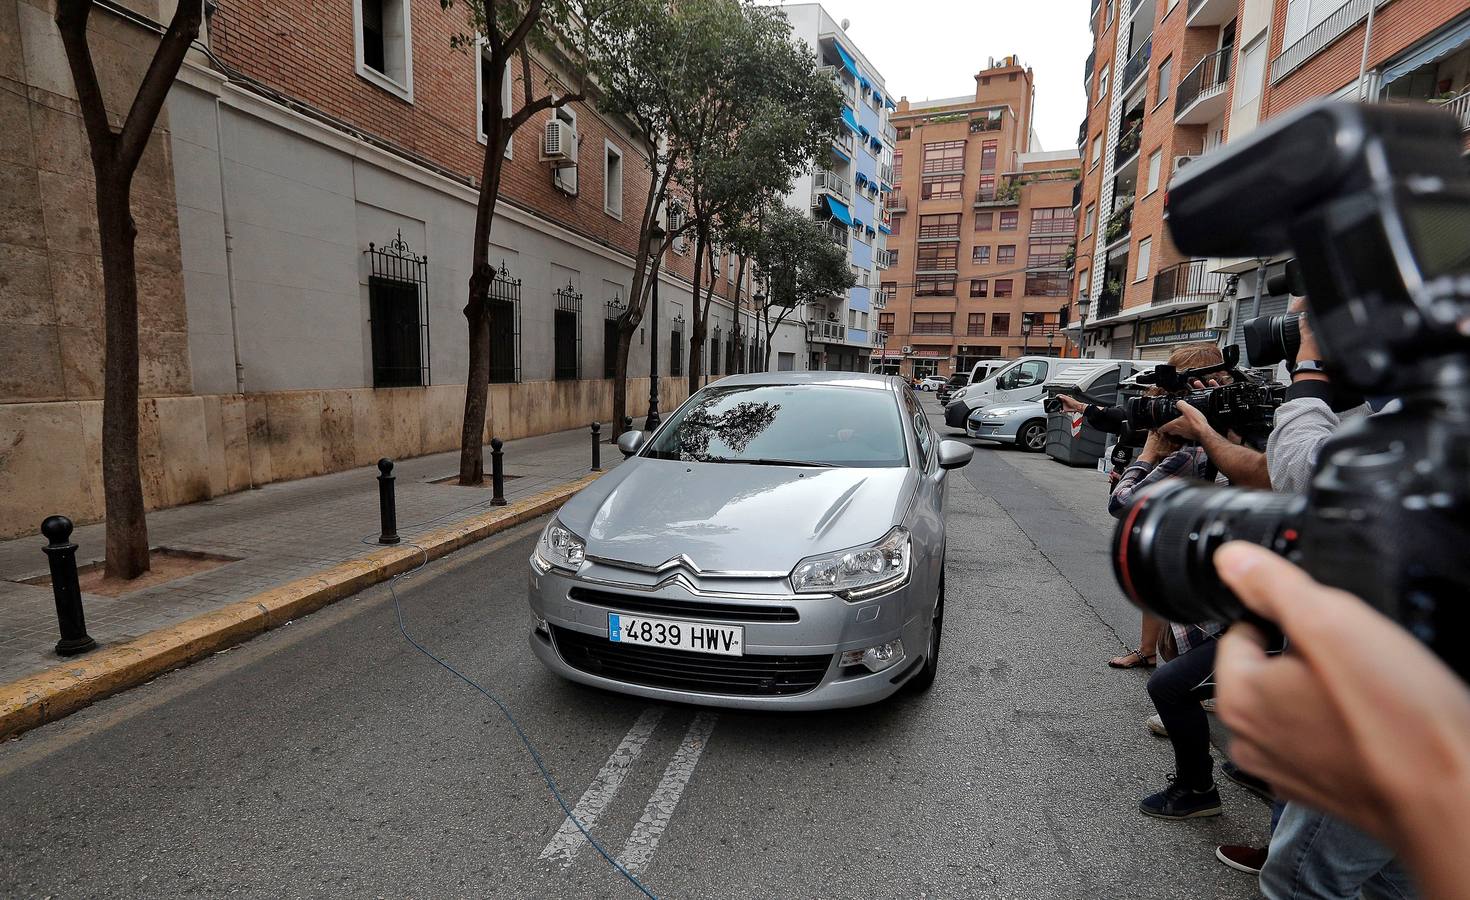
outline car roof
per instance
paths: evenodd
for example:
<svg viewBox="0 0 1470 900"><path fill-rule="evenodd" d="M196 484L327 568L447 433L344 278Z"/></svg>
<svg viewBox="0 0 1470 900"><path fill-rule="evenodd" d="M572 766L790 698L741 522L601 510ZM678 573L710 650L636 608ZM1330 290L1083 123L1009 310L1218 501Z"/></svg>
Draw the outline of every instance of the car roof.
<svg viewBox="0 0 1470 900"><path fill-rule="evenodd" d="M825 385L890 390L903 381L899 376L853 372L829 371L777 371L725 376L710 384L721 386L803 385Z"/></svg>

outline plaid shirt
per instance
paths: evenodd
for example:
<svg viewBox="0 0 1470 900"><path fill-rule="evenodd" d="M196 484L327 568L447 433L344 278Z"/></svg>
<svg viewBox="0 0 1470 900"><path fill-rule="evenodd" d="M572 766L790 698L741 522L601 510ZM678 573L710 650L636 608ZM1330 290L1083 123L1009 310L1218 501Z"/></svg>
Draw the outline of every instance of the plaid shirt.
<svg viewBox="0 0 1470 900"><path fill-rule="evenodd" d="M1209 459L1203 448L1189 445L1171 454L1158 464L1136 461L1125 469L1114 488L1109 500L1109 512L1116 518L1122 518L1142 490L1155 483L1173 477L1193 478L1202 481L1210 479ZM1207 640L1212 640L1224 627L1219 623L1207 622L1192 626L1169 623L1180 655ZM1215 482L1229 483L1222 475L1215 475Z"/></svg>

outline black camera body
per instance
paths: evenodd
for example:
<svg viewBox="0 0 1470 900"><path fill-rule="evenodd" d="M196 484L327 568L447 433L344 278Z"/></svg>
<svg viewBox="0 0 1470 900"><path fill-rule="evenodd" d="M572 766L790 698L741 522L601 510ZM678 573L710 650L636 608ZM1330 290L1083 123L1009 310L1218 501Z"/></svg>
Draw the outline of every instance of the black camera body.
<svg viewBox="0 0 1470 900"><path fill-rule="evenodd" d="M1263 384L1251 381L1237 381L1221 386L1188 390L1180 394L1131 398L1125 403L1130 428L1138 430L1155 430L1180 416L1176 401L1184 401L1202 412L1213 428L1222 434L1233 431L1242 436L1264 436L1272 428L1276 409L1285 399L1285 386L1273 384Z"/></svg>
<svg viewBox="0 0 1470 900"><path fill-rule="evenodd" d="M1170 226L1180 250L1200 256L1265 256L1295 250L1307 288L1314 333L1324 350L1334 386L1400 396L1402 408L1345 426L1321 447L1311 486L1305 496L1191 486L1175 480L1148 490L1126 514L1114 534L1113 559L1118 582L1133 601L1174 622L1230 621L1248 616L1214 570L1213 553L1227 540L1249 540L1292 558L1320 581L1356 594L1410 630L1463 676L1470 679L1470 568L1465 559L1470 541L1470 183L1459 150L1457 122L1441 112L1399 105L1364 106L1324 101L1279 118L1242 141L1190 166L1169 189Z"/></svg>

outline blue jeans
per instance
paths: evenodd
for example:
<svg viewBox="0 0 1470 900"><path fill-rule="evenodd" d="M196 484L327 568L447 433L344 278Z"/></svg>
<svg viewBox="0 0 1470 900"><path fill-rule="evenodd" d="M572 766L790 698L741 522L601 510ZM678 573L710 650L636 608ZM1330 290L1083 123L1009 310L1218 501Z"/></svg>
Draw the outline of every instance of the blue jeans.
<svg viewBox="0 0 1470 900"><path fill-rule="evenodd" d="M1391 851L1347 823L1292 801L1287 804L1271 838L1268 859L1260 875L1260 889L1269 900L1355 900L1361 892L1365 898L1387 898L1407 900L1417 897L1413 884Z"/></svg>

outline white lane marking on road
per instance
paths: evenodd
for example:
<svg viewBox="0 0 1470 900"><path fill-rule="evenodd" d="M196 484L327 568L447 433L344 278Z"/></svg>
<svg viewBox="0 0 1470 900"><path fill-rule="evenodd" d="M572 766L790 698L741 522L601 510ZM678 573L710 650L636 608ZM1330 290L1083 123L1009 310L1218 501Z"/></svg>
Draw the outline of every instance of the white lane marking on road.
<svg viewBox="0 0 1470 900"><path fill-rule="evenodd" d="M611 803L631 766L638 759L663 716L665 707L649 707L639 717L599 771L574 808L573 814L590 831L594 828L599 817ZM588 842L572 818L568 817L540 854L541 860L556 859L565 866L571 864L579 850Z"/></svg>
<svg viewBox="0 0 1470 900"><path fill-rule="evenodd" d="M626 843L618 860L631 872L638 875L649 865L679 801L707 744L718 718L717 713L705 711L695 717L660 782L651 796L643 814Z"/></svg>

